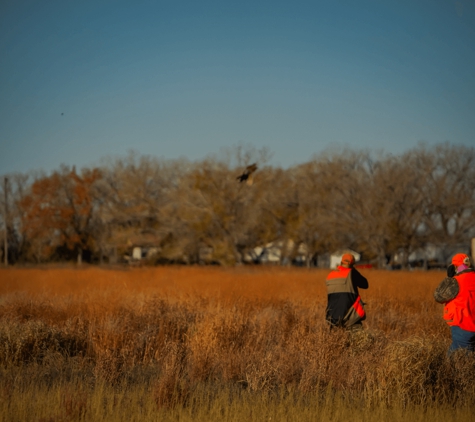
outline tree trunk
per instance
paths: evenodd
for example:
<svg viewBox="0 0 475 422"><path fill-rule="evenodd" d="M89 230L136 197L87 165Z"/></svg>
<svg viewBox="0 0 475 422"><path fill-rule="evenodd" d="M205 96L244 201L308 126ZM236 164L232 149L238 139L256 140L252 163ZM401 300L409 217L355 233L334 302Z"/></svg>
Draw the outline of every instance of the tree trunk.
<svg viewBox="0 0 475 422"><path fill-rule="evenodd" d="M378 267L381 269L386 269L386 256L385 251L380 251L378 255Z"/></svg>

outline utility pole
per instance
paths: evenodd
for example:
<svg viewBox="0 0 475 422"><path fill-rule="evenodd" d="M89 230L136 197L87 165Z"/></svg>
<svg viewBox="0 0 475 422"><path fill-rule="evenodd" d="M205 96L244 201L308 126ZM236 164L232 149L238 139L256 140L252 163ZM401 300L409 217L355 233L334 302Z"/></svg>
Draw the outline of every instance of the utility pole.
<svg viewBox="0 0 475 422"><path fill-rule="evenodd" d="M8 179L6 176L4 179L4 223L5 227L4 238L4 260L5 266L8 266L8 212L7 195Z"/></svg>

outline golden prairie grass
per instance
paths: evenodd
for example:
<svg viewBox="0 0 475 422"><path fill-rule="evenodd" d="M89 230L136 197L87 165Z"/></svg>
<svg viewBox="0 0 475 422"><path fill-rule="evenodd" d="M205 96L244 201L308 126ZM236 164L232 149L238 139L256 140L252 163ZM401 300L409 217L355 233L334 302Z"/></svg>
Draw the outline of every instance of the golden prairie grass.
<svg viewBox="0 0 475 422"><path fill-rule="evenodd" d="M328 271L324 269L309 269L290 267L259 267L247 266L227 268L217 267L194 267L186 266L127 268L117 268L83 267L79 269L72 267L46 267L39 268L0 268L0 294L18 291L27 291L33 293L49 292L63 295L92 290L114 289L123 292L139 292L174 293L179 295L183 293L197 292L216 297L217 292L224 293L228 296L237 294L249 297L268 297L287 299L319 299L310 294L322 294L326 291L324 281ZM367 276L371 283L371 288L365 292L369 294L380 295L390 294L398 298L423 295L431 290L445 276L441 271L397 271L391 272L372 269L360 269L363 275Z"/></svg>
<svg viewBox="0 0 475 422"><path fill-rule="evenodd" d="M0 399L9 405L0 416L7 420L12 414L38 412L47 420L153 420L160 413L160 420L187 420L185 415L195 416L220 409L224 421L239 418L261 421L279 408L280 420L294 420L286 413L291 407L300 420L337 420L357 408L363 413L370 409L373 415L392 409L392 420L402 420L404 409L436 409L447 420L448 409L458 408L459 421L465 415L460 409L472 410L475 402L475 361L472 355L458 354L449 359L446 354L450 339L448 328L443 324L441 306L434 302L432 293L444 274L440 272L394 272L362 270L371 287L361 292L368 314L364 331L355 333L329 331L324 321L326 271L312 269L245 267L227 269L210 267L165 267L116 270L91 268L0 269L0 374L3 388ZM19 397L34 393L52 406L42 408L34 398L26 406ZM125 407L136 412L125 419ZM335 401L341 412L334 414Z"/></svg>

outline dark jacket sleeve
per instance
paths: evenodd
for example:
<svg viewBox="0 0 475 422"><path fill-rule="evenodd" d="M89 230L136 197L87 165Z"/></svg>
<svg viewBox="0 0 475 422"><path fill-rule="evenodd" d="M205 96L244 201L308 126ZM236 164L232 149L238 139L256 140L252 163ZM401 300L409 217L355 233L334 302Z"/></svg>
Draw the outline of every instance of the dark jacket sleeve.
<svg viewBox="0 0 475 422"><path fill-rule="evenodd" d="M456 269L454 264L450 264L447 268L447 277L454 277L456 274Z"/></svg>
<svg viewBox="0 0 475 422"><path fill-rule="evenodd" d="M354 285L358 288L366 289L369 287L367 279L363 276L354 268L352 268L352 281Z"/></svg>

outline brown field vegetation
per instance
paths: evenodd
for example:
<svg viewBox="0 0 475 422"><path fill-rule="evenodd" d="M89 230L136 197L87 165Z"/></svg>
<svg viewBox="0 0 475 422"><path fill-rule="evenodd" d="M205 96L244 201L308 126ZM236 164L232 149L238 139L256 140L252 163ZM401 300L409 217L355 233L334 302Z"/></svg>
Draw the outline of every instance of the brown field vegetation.
<svg viewBox="0 0 475 422"><path fill-rule="evenodd" d="M4 405L0 411L0 420L156 420L160 414L160 420L269 420L344 420L350 412L359 412L365 420L381 420L383 411L387 420L403 420L409 408L418 419L470 420L475 404L475 360L473 356L459 353L447 358L450 334L441 317L443 308L433 300L433 291L445 274L441 272L396 272L361 270L370 282L370 289L361 292L368 314L364 331L353 334L337 330L329 331L324 321L326 271L313 269L246 267L229 268L199 267L167 267L124 269L82 268L31 268L0 269L0 400Z"/></svg>

